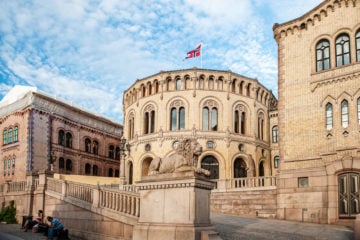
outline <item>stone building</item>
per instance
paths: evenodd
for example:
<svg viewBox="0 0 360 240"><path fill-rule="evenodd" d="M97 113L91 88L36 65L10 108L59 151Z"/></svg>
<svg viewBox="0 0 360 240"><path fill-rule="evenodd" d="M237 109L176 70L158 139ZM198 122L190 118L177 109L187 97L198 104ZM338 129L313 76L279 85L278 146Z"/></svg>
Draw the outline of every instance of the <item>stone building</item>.
<svg viewBox="0 0 360 240"><path fill-rule="evenodd" d="M360 197L359 193L360 179L360 48L360 2L355 0L326 0L312 10L297 19L281 24L274 24L274 37L277 41L279 65L278 72L278 90L279 100L278 105L279 147L281 163L278 179L277 210L277 217L301 221L301 220L325 223L346 223L360 213Z"/></svg>
<svg viewBox="0 0 360 240"><path fill-rule="evenodd" d="M198 166L210 170L211 174L210 178L220 180L249 177L264 176L273 176L278 166L273 160L275 156L271 155L271 129L277 132L276 121L270 121L269 112L276 108L277 101L272 92L265 88L258 80L245 77L230 71L219 71L193 68L184 70L164 71L137 81L124 92L123 104L124 108L124 134L131 146L126 159L128 183L140 180L142 176L147 175L150 162L156 156L165 157L174 153L179 140L186 138L195 138L203 147L203 152L198 161Z"/></svg>
<svg viewBox="0 0 360 240"><path fill-rule="evenodd" d="M119 145L122 132L122 126L115 122L73 106L70 104L38 91L32 87L16 86L0 101L0 127L2 135L0 157L2 166L0 168L0 182L8 181L24 180L29 172L35 173L40 170L50 170L56 173L103 176L119 177L120 159L120 150Z"/></svg>

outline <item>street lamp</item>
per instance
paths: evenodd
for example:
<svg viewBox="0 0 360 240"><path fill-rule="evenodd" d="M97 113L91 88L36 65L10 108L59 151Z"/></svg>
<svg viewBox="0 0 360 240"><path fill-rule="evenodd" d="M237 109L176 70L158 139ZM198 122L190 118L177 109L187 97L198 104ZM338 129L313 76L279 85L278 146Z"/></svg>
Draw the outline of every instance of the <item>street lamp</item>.
<svg viewBox="0 0 360 240"><path fill-rule="evenodd" d="M126 151L129 150L130 145L128 144L126 144L126 140L123 136L121 139L120 146L120 183L121 185L125 185L126 184L125 175L125 163Z"/></svg>

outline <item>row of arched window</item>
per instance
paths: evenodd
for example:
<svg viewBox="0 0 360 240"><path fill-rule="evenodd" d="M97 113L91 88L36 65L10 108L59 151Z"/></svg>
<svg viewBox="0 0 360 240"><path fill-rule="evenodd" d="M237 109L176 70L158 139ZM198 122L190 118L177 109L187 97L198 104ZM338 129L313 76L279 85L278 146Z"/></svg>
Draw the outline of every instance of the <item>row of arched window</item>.
<svg viewBox="0 0 360 240"><path fill-rule="evenodd" d="M350 120L349 115L349 105L348 101L345 99L341 102L340 117L341 126L346 129L349 125ZM334 122L334 113L333 104L329 102L328 102L325 107L325 125L327 130L331 130L333 128ZM360 123L360 96L357 100L357 119L359 125Z"/></svg>
<svg viewBox="0 0 360 240"><path fill-rule="evenodd" d="M97 165L95 165L91 166L88 162L86 165L85 163L85 174L88 175L98 176L99 172L98 173L99 169Z"/></svg>
<svg viewBox="0 0 360 240"><path fill-rule="evenodd" d="M211 90L224 91L224 86L225 78L222 76L217 77L213 75L207 76L201 73L194 83L189 75L187 74L183 76L178 75L174 77L168 77L164 80L163 87L165 91L175 91L195 89L204 90ZM139 88L140 89L134 88L127 92L124 100L126 105L129 105L137 101L139 96L142 97L150 96L154 94L160 93L161 80L155 79L144 83L142 83ZM253 85L249 80L245 80L240 78L235 77L230 81L229 90L230 92L241 95L250 97L250 93ZM270 96L263 87L258 87L256 91L256 99L262 103L267 104Z"/></svg>
<svg viewBox="0 0 360 240"><path fill-rule="evenodd" d="M331 68L331 57L335 57L336 61L335 60L336 67L337 67L349 64L352 62L351 49L351 40L350 36L346 33L341 33L336 37L335 42L335 47L334 49L335 53L333 56L331 53L331 42L327 39L321 39L316 45L316 71L326 70ZM360 29L357 30L355 37L355 46L356 50L355 53L357 55L352 57L357 59L355 61L360 61Z"/></svg>
<svg viewBox="0 0 360 240"><path fill-rule="evenodd" d="M219 115L218 110L218 105L215 101L209 100L204 105L202 109L202 124L201 128L205 131L218 131L219 128L218 123L218 119ZM170 131L177 131L185 129L185 110L184 103L180 100L178 100L173 102L170 106L170 125L169 127ZM235 108L234 112L233 125L233 132L240 134L247 134L247 128L249 119L247 117L247 111L244 105L239 104ZM153 105L150 105L145 108L144 114L143 129L143 134L150 134L155 132L156 118L156 114L155 109ZM259 112L257 121L258 123L258 138L264 141L265 125L265 115L261 112ZM133 140L135 132L134 125L135 127L135 118L134 113L130 113L128 121L128 138Z"/></svg>
<svg viewBox="0 0 360 240"><path fill-rule="evenodd" d="M60 157L59 160L59 170L73 171L72 170L72 160L68 159L67 158L66 163L64 159L65 158Z"/></svg>
<svg viewBox="0 0 360 240"><path fill-rule="evenodd" d="M9 175L14 175L15 171L15 158L10 158L12 159L7 159L3 160L3 174L4 176Z"/></svg>
<svg viewBox="0 0 360 240"><path fill-rule="evenodd" d="M3 131L3 145L5 145L13 143L18 142L18 126L14 126L12 129L12 127L6 128Z"/></svg>

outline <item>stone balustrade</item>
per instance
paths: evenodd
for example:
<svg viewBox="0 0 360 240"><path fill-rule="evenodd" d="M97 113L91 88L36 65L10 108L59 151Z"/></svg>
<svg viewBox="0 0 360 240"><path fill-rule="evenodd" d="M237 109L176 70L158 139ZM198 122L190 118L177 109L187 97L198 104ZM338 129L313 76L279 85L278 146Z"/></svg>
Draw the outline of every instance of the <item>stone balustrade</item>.
<svg viewBox="0 0 360 240"><path fill-rule="evenodd" d="M19 182L8 182L8 184L7 193L14 192L21 192L26 190L26 185L27 185L26 181L23 181Z"/></svg>
<svg viewBox="0 0 360 240"><path fill-rule="evenodd" d="M62 194L63 193L62 189L63 191L63 185L64 181L51 178L47 178L47 190Z"/></svg>
<svg viewBox="0 0 360 240"><path fill-rule="evenodd" d="M250 188L265 187L276 186L276 177L269 176L271 177L257 177L239 178L235 178L230 180L230 188Z"/></svg>
<svg viewBox="0 0 360 240"><path fill-rule="evenodd" d="M65 195L71 197L72 197L91 203L93 202L93 190L94 186L90 185L72 182L66 182L66 188Z"/></svg>

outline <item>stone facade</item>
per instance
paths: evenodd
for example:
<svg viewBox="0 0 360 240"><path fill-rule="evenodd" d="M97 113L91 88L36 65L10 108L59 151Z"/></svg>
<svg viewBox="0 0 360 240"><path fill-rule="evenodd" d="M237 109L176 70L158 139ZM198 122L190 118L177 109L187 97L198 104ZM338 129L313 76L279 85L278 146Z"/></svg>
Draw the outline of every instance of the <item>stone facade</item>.
<svg viewBox="0 0 360 240"><path fill-rule="evenodd" d="M360 1L337 1L327 0L304 15L287 23L274 25L274 36L278 44L278 55L279 61L278 78L279 100L278 105L280 169L278 183L277 208L277 217L287 219L325 223L347 222L359 214L360 152L359 135L360 125Z"/></svg>
<svg viewBox="0 0 360 240"><path fill-rule="evenodd" d="M274 165L271 158L270 126L271 122L269 116L270 109L276 109L277 100L270 91L263 86L258 80L245 77L230 71L219 71L193 68L192 69L162 72L137 81L128 89L124 93L124 134L130 145L130 150L126 158L126 174L128 183L139 181L142 177L147 175L150 162L157 156L163 158L174 154L177 144L184 138L196 139L203 148L203 152L199 157L198 166L210 170L212 179L226 179L242 177L273 176L275 172Z"/></svg>
<svg viewBox="0 0 360 240"><path fill-rule="evenodd" d="M1 161L0 176L0 182L7 180L15 181L25 179L28 172L35 173L40 170L48 170L58 173L85 175L107 176L118 177L120 165L120 151L119 145L123 127L119 124L107 119L80 109L38 91L30 90L12 101L2 101L0 107L0 127L2 135L0 157ZM19 91L24 88L15 87L12 91ZM4 99L10 98L5 96Z"/></svg>

